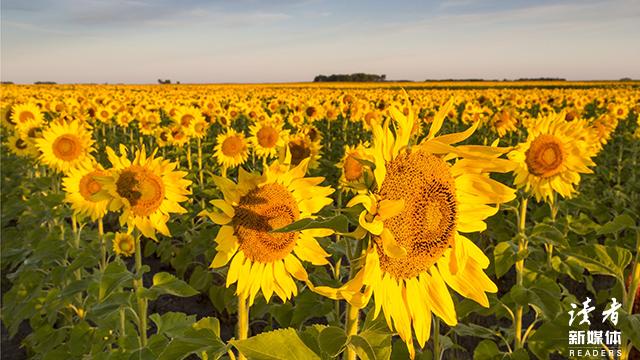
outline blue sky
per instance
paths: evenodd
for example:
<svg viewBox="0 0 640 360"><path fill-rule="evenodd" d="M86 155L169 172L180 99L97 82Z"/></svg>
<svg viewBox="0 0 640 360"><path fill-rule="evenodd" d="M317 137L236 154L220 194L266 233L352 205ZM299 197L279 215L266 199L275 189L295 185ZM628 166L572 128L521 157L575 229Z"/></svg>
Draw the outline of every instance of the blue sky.
<svg viewBox="0 0 640 360"><path fill-rule="evenodd" d="M579 80L594 79L640 78L640 0L512 1L476 0L421 1L238 0L234 1L204 0L1 0L0 78L5 81L28 83L39 80L66 82L152 83L161 78L197 83L214 82L273 82L308 81L318 74L364 72L386 74L388 79L486 78L491 79L549 76Z"/></svg>

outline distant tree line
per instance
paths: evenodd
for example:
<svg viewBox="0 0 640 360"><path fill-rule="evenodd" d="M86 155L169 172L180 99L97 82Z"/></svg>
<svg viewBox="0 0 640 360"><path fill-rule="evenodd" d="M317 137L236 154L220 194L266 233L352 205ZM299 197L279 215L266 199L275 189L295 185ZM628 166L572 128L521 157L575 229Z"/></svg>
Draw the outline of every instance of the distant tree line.
<svg viewBox="0 0 640 360"><path fill-rule="evenodd" d="M172 83L170 79L162 80L164 79L157 79L158 84L170 84ZM176 84L180 84L180 81L177 81Z"/></svg>
<svg viewBox="0 0 640 360"><path fill-rule="evenodd" d="M39 85L50 85L57 84L56 82L52 81L38 81L34 82L34 84Z"/></svg>
<svg viewBox="0 0 640 360"><path fill-rule="evenodd" d="M328 76L326 75L319 75L314 78L314 82L382 82L386 81L386 74L377 75L379 74L354 73L352 74L333 74Z"/></svg>
<svg viewBox="0 0 640 360"><path fill-rule="evenodd" d="M521 78L514 80L517 81L566 81L566 79L564 78L545 77L544 77L541 77L537 78Z"/></svg>

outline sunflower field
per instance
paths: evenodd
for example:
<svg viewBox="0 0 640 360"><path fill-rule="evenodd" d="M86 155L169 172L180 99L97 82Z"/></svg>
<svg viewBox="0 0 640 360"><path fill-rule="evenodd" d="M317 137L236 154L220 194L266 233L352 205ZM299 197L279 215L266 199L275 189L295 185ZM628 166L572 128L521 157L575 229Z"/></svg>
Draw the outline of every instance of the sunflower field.
<svg viewBox="0 0 640 360"><path fill-rule="evenodd" d="M640 84L632 82L556 83L433 83L230 85L70 85L2 85L1 240L3 358L60 359L492 359L640 359Z"/></svg>

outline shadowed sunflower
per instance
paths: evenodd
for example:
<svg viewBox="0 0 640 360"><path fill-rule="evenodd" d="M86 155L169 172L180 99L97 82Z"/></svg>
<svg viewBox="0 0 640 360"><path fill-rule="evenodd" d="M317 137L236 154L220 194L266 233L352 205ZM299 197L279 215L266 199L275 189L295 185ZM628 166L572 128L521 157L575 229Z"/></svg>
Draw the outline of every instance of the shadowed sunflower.
<svg viewBox="0 0 640 360"><path fill-rule="evenodd" d="M285 138L289 132L282 129L283 125L281 121L268 120L266 121L262 121L250 126L251 137L249 139L253 146L254 152L259 158L268 159L278 155L278 149L283 148L285 144Z"/></svg>
<svg viewBox="0 0 640 360"><path fill-rule="evenodd" d="M246 140L244 134L237 132L229 127L226 133L218 135L216 139L217 144L214 149L214 156L219 164L221 164L223 168L223 173L230 168L234 168L244 163L248 158L249 153L248 149L248 145Z"/></svg>
<svg viewBox="0 0 640 360"><path fill-rule="evenodd" d="M226 282L227 287L237 282L237 293L241 301L248 298L250 307L260 289L268 303L274 292L283 302L298 294L294 278L308 283L308 275L299 260L307 261L315 265L323 265L328 263L326 259L329 255L320 246L314 237L331 235L331 230L306 230L284 233L270 232L275 229L281 228L301 219L313 217L319 210L333 201L328 197L334 190L329 187L318 186L325 179L321 177L305 178L309 160L303 160L299 165L291 169L289 165L283 165L277 162L266 168L262 175L246 173L241 167L237 184L225 178L215 176L214 181L223 194L225 199L212 200L211 204L216 208L212 212L204 211L199 214L209 216L214 223L222 225L215 239L218 252L211 264L212 268L222 267L231 261Z"/></svg>
<svg viewBox="0 0 640 360"><path fill-rule="evenodd" d="M87 159L68 172L63 180L63 186L66 193L65 201L69 203L76 214L90 217L94 222L106 214L109 201L108 199L98 200L94 200L94 195L102 190L102 186L95 177L101 177L108 176L108 172L103 169L102 166Z"/></svg>
<svg viewBox="0 0 640 360"><path fill-rule="evenodd" d="M120 224L138 228L144 236L157 240L156 231L166 236L171 236L166 224L169 219L171 213L183 214L187 210L178 204L187 200L187 195L191 194L189 188L191 181L183 178L188 174L182 171L176 171L177 163L155 156L156 150L148 158L144 147L136 152L133 162L127 158L126 147L120 145L120 157L108 146L106 150L109 160L113 166L109 171L109 176L96 178L103 185L103 189L94 196L95 200L110 199L109 210L114 211L121 209Z"/></svg>
<svg viewBox="0 0 640 360"><path fill-rule="evenodd" d="M23 124L30 123L34 123L40 126L44 121L44 117L42 113L36 104L26 103L24 104L18 104L13 106L11 116L11 122L9 122L20 129Z"/></svg>
<svg viewBox="0 0 640 360"><path fill-rule="evenodd" d="M347 189L356 191L368 189L373 179L373 173L370 166L367 166L366 162L374 163L373 155L367 144L360 144L354 147L347 145L345 147L345 153L340 163L336 166L342 170L342 174L339 182Z"/></svg>
<svg viewBox="0 0 640 360"><path fill-rule="evenodd" d="M115 235L113 242L113 247L114 253L121 256L128 257L132 256L135 252L135 241L133 237L130 233L123 233L118 232Z"/></svg>
<svg viewBox="0 0 640 360"><path fill-rule="evenodd" d="M35 158L38 154L37 150L33 144L18 133L14 133L7 139L9 150L14 154L18 156L25 157L30 157Z"/></svg>
<svg viewBox="0 0 640 360"><path fill-rule="evenodd" d="M489 304L486 292L497 292L497 287L482 270L489 266L489 260L476 245L462 234L481 231L487 228L484 220L498 211L498 207L489 205L510 201L515 197L514 190L490 178L488 173L510 171L514 166L509 160L497 158L507 149L472 145L455 147L451 145L467 139L476 129L477 123L464 132L435 137L453 104L451 100L437 112L425 141L409 148L415 116L411 109L405 114L393 106L390 111L395 127L395 135L390 130L389 120L382 126L373 123L373 139L375 190L355 196L347 206L362 204L365 209L360 215L359 223L369 234L371 239L365 249L364 267L339 290L318 286L315 291L333 298L344 298L353 306L363 308L372 295L375 300L375 317L382 310L389 327L396 330L407 346L413 359L415 355L413 340L414 332L420 347L424 346L430 335L432 312L450 326L457 324L455 308L447 285L463 296L474 300L486 308Z"/></svg>
<svg viewBox="0 0 640 360"><path fill-rule="evenodd" d="M60 122L54 121L42 133L42 138L35 140L37 148L41 151L40 160L42 163L60 172L65 173L87 159L93 159L90 154L93 150L92 146L94 142L90 133L85 126L78 121L64 122Z"/></svg>
<svg viewBox="0 0 640 360"><path fill-rule="evenodd" d="M519 164L514 173L516 186L532 193L538 201L542 199L550 203L554 202L554 192L564 197L571 197L575 191L574 186L580 182L580 173L589 173L593 172L587 167L595 165L591 159L596 150L585 135L589 131L575 121L571 122L565 121L565 113L553 114L530 123L527 140L517 145L513 151L509 153L509 157Z"/></svg>

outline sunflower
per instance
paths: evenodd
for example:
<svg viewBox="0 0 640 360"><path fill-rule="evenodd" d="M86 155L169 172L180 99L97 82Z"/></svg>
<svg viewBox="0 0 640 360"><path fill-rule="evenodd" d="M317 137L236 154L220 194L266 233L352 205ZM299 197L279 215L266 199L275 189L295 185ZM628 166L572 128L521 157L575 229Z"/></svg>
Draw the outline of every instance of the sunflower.
<svg viewBox="0 0 640 360"><path fill-rule="evenodd" d="M285 139L288 134L288 130L283 130L283 126L282 122L273 120L266 120L268 121L259 122L249 127L251 135L249 140L253 146L255 154L260 158L266 159L277 156L278 152L285 144Z"/></svg>
<svg viewBox="0 0 640 360"><path fill-rule="evenodd" d="M90 159L86 159L75 167L69 170L63 180L63 187L66 193L65 201L70 204L75 213L82 216L88 216L94 221L102 217L106 214L109 201L108 199L96 200L92 196L102 190L102 185L97 181L96 177L103 177L108 175L108 172L103 169L99 164L93 163Z"/></svg>
<svg viewBox="0 0 640 360"><path fill-rule="evenodd" d="M216 139L217 143L214 149L215 151L214 156L218 162L223 166L223 169L234 168L244 163L247 159L249 154L247 142L243 133L237 132L229 127L226 133L219 134Z"/></svg>
<svg viewBox="0 0 640 360"><path fill-rule="evenodd" d="M130 233L126 233L116 232L113 242L113 249L115 254L123 256L128 257L132 256L135 252L135 241L133 237Z"/></svg>
<svg viewBox="0 0 640 360"><path fill-rule="evenodd" d="M518 167L515 170L515 185L532 193L538 201L542 199L552 204L555 192L564 197L571 197L576 190L574 186L580 182L580 173L589 173L593 172L587 167L595 165L591 159L596 149L590 144L589 137L583 136L589 132L578 121L566 122L564 112L541 118L534 122L529 123L528 136L526 141L517 145L513 151L509 153L509 158L518 163Z"/></svg>
<svg viewBox="0 0 640 360"><path fill-rule="evenodd" d="M367 162L373 164L373 155L367 144L360 144L354 147L347 145L345 148L345 153L341 161L336 166L343 171L339 181L345 188L353 190L367 190L373 179L373 173L371 167L367 165Z"/></svg>
<svg viewBox="0 0 640 360"><path fill-rule="evenodd" d="M511 108L504 108L499 111L493 114L491 119L490 124L493 130L499 134L497 135L501 138L504 137L507 133L517 131L517 127L518 121L515 110Z"/></svg>
<svg viewBox="0 0 640 360"><path fill-rule="evenodd" d="M424 346L430 335L432 312L450 326L457 324L455 308L447 285L463 296L474 300L483 306L488 307L487 292L497 292L497 287L483 272L489 265L489 260L476 245L462 234L485 230L484 220L498 211L498 207L489 206L512 200L515 196L514 190L490 178L490 172L511 170L514 165L509 160L497 158L507 149L471 145L454 147L450 145L463 141L475 131L477 123L464 132L435 137L453 103L449 101L436 115L425 141L409 148L411 134L416 118L412 110L405 115L398 108L390 107L390 115L395 121L395 135L391 132L388 120L384 125L373 124L373 138L375 190L355 196L347 206L362 204L364 208L358 222L369 234L370 238L365 249L364 265L354 277L338 290L325 287L314 288L320 293L336 299L344 298L353 306L364 308L373 294L375 301L374 317L382 311L389 327L396 330L409 349L411 357L415 356L413 341L414 332L420 347Z"/></svg>
<svg viewBox="0 0 640 360"><path fill-rule="evenodd" d="M90 153L94 150L93 147L94 142L88 129L77 121L69 122L52 122L43 132L41 138L35 140L38 149L42 153L39 158L42 163L60 172L66 173L71 169L87 159L92 159Z"/></svg>
<svg viewBox="0 0 640 360"><path fill-rule="evenodd" d="M8 146L10 151L14 154L21 157L37 157L38 152L34 145L29 141L22 136L16 133L15 133L8 138Z"/></svg>
<svg viewBox="0 0 640 360"><path fill-rule="evenodd" d="M13 106L11 116L11 124L15 125L16 127L21 128L23 124L29 123L41 125L44 121L44 117L39 108L35 104L29 103L23 104L17 104Z"/></svg>
<svg viewBox="0 0 640 360"><path fill-rule="evenodd" d="M283 227L301 219L313 217L319 210L333 201L329 196L334 191L331 187L318 186L325 179L322 177L304 178L308 165L308 159L293 168L276 162L264 170L263 174L250 174L240 168L237 184L223 177L215 177L214 181L223 194L225 199L212 200L211 204L215 207L214 212L204 211L199 215L206 215L215 223L221 226L215 239L217 252L211 264L211 268L218 268L230 263L226 281L226 287L237 282L237 293L241 299L249 299L249 307L260 289L268 303L274 292L283 302L297 294L297 287L292 278L309 283L308 275L300 261L306 261L316 265L328 264L326 258L330 255L321 248L315 237L331 235L331 230L309 230L281 233L270 231Z"/></svg>
<svg viewBox="0 0 640 360"><path fill-rule="evenodd" d="M121 144L120 149L121 157L117 156L113 149L107 147L106 152L113 167L109 171L109 176L95 178L103 185L103 189L94 196L95 200L110 199L109 210L114 211L123 210L119 220L121 225L127 224L131 228L136 227L144 236L157 240L156 231L166 236L171 236L166 224L172 212L180 214L187 212L179 203L187 200L187 195L191 194L189 188L191 181L183 178L188 174L182 171L176 171L177 163L155 156L156 150L148 158L144 147L136 152L133 162L128 159L125 146Z"/></svg>
<svg viewBox="0 0 640 360"><path fill-rule="evenodd" d="M186 106L181 106L175 110L175 115L173 115L173 121L182 127L186 133L191 135L194 131L194 127L195 123L200 122L204 122L204 118L201 111L197 108L193 106L188 107Z"/></svg>
<svg viewBox="0 0 640 360"><path fill-rule="evenodd" d="M287 143L287 151L291 153L291 163L295 165L299 164L303 159L310 158L309 166L312 170L318 166L319 155L321 148L321 143L311 141L308 135L302 133L298 133L289 137Z"/></svg>

